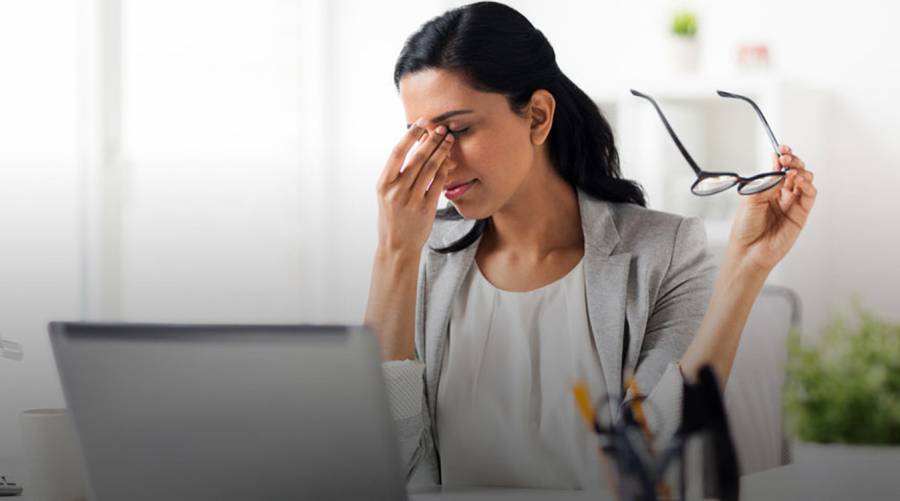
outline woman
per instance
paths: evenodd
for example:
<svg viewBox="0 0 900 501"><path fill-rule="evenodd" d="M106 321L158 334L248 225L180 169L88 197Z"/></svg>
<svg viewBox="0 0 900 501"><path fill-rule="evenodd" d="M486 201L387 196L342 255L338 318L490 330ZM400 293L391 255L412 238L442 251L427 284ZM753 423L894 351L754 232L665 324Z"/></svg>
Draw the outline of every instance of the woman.
<svg viewBox="0 0 900 501"><path fill-rule="evenodd" d="M410 126L392 152L378 183L379 237L365 322L377 332L391 403L409 479L452 485L500 485L520 487L589 488L598 483L596 451L574 405L571 389L575 380L587 381L593 397L623 394L623 374L633 373L650 409L650 425L662 440L678 427L682 382L710 364L725 386L751 306L769 273L795 243L817 195L805 163L783 144L772 168L791 168L777 188L743 197L718 274L707 255L702 221L646 209L641 187L621 177L611 128L590 99L558 69L551 44L520 13L502 4L483 2L454 9L430 21L408 39L396 64L394 77ZM442 189L452 205L436 214L437 200Z"/></svg>

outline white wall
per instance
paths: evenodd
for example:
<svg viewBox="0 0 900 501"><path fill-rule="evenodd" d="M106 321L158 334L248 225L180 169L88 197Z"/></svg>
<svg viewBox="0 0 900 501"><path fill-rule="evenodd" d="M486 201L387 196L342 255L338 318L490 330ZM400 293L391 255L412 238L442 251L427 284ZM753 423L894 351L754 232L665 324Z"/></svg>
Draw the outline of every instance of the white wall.
<svg viewBox="0 0 900 501"><path fill-rule="evenodd" d="M24 345L26 357L19 363L0 357L0 464L20 450L16 413L19 409L60 404L62 400L47 337L41 334L50 319L77 318L80 314L80 243L77 125L75 46L74 2L0 2L0 255L0 334Z"/></svg>
<svg viewBox="0 0 900 501"><path fill-rule="evenodd" d="M84 122L79 74L78 10L87 3L74 0L8 0L0 3L0 299L0 333L25 345L26 357L20 364L0 359L0 464L20 454L16 414L22 408L62 404L44 328L47 320L85 316L131 319L360 322L364 309L376 229L374 185L388 151L404 129L403 110L391 83L393 62L405 37L426 20L456 2L408 2L387 12L382 4L358 0L338 2L232 1L204 21L203 1L155 3L181 13L181 18L156 11L163 26L196 20L183 32L195 34L184 49L197 63L185 66L175 40L154 42L153 24L138 25L124 35L124 82L123 149L132 169L123 184L121 302L116 310L104 310L86 289L85 223L82 219L84 174L79 168ZM854 292L879 315L900 321L900 267L897 263L900 171L897 167L900 105L891 92L900 87L896 6L872 1L813 3L799 1L727 2L694 2L700 12L705 70L712 74L729 73L737 41L750 37L769 41L778 73L826 93L828 106L814 120L825 120L826 140L818 145L792 144L816 173L820 196L809 228L785 266L793 266L811 328L822 324L834 308L845 308ZM586 89L657 76L665 65L665 21L675 2L590 1L510 1L551 39L562 69ZM241 18L254 37L240 40L241 26L228 25ZM140 13L125 4L125 19ZM263 55L250 50L251 45L270 49ZM171 51L171 65L158 56Z"/></svg>

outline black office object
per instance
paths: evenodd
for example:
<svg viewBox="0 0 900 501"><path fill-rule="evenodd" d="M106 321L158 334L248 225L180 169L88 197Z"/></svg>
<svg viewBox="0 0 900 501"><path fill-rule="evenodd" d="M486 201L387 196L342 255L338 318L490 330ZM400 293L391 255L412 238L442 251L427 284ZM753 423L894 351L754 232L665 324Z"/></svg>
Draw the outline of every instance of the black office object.
<svg viewBox="0 0 900 501"><path fill-rule="evenodd" d="M687 498L688 467L702 469L711 465L714 472L703 472L703 484L709 482L708 473L712 474L712 484L703 486L706 494L711 490L723 501L737 500L739 493L739 470L736 453L729 429L720 389L713 371L708 365L700 370L696 383L683 383L682 418L679 428L666 445L655 452L650 438L646 436L628 401L617 402L608 396L600 402L619 407L619 418L611 423L603 424L598 421L603 412L596 412L595 432L602 438L601 450L615 465L617 483L615 489L621 501L654 501L677 494L678 499ZM689 464L686 455L689 442L699 440L703 445L703 464ZM649 402L642 402L647 410L653 410ZM643 401L643 394L632 397Z"/></svg>
<svg viewBox="0 0 900 501"><path fill-rule="evenodd" d="M739 495L739 469L736 451L730 432L721 393L714 372L708 365L700 370L697 383L693 384L685 383L683 397L683 412L681 426L678 433L684 437L706 433L709 439L708 444L715 467L714 490L722 501L737 500Z"/></svg>

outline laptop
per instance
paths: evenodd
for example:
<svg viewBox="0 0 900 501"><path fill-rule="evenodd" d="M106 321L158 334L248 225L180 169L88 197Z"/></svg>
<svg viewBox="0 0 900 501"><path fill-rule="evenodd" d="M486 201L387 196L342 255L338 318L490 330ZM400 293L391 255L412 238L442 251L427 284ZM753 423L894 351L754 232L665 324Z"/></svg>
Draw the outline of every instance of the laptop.
<svg viewBox="0 0 900 501"><path fill-rule="evenodd" d="M66 401L72 415L85 462L93 501L188 500L405 500L407 495L401 470L399 446L390 414L376 341L372 332L362 327L291 325L187 325L53 322L48 327Z"/></svg>

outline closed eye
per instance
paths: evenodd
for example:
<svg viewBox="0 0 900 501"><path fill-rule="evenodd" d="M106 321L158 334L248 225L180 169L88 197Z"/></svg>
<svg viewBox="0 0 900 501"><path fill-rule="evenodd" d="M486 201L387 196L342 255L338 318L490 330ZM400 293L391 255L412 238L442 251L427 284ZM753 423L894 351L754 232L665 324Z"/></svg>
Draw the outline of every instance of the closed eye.
<svg viewBox="0 0 900 501"><path fill-rule="evenodd" d="M448 129L450 133L454 134L454 136L457 136L464 133L468 131L470 129L467 127L465 128L464 128L456 130L450 130Z"/></svg>

